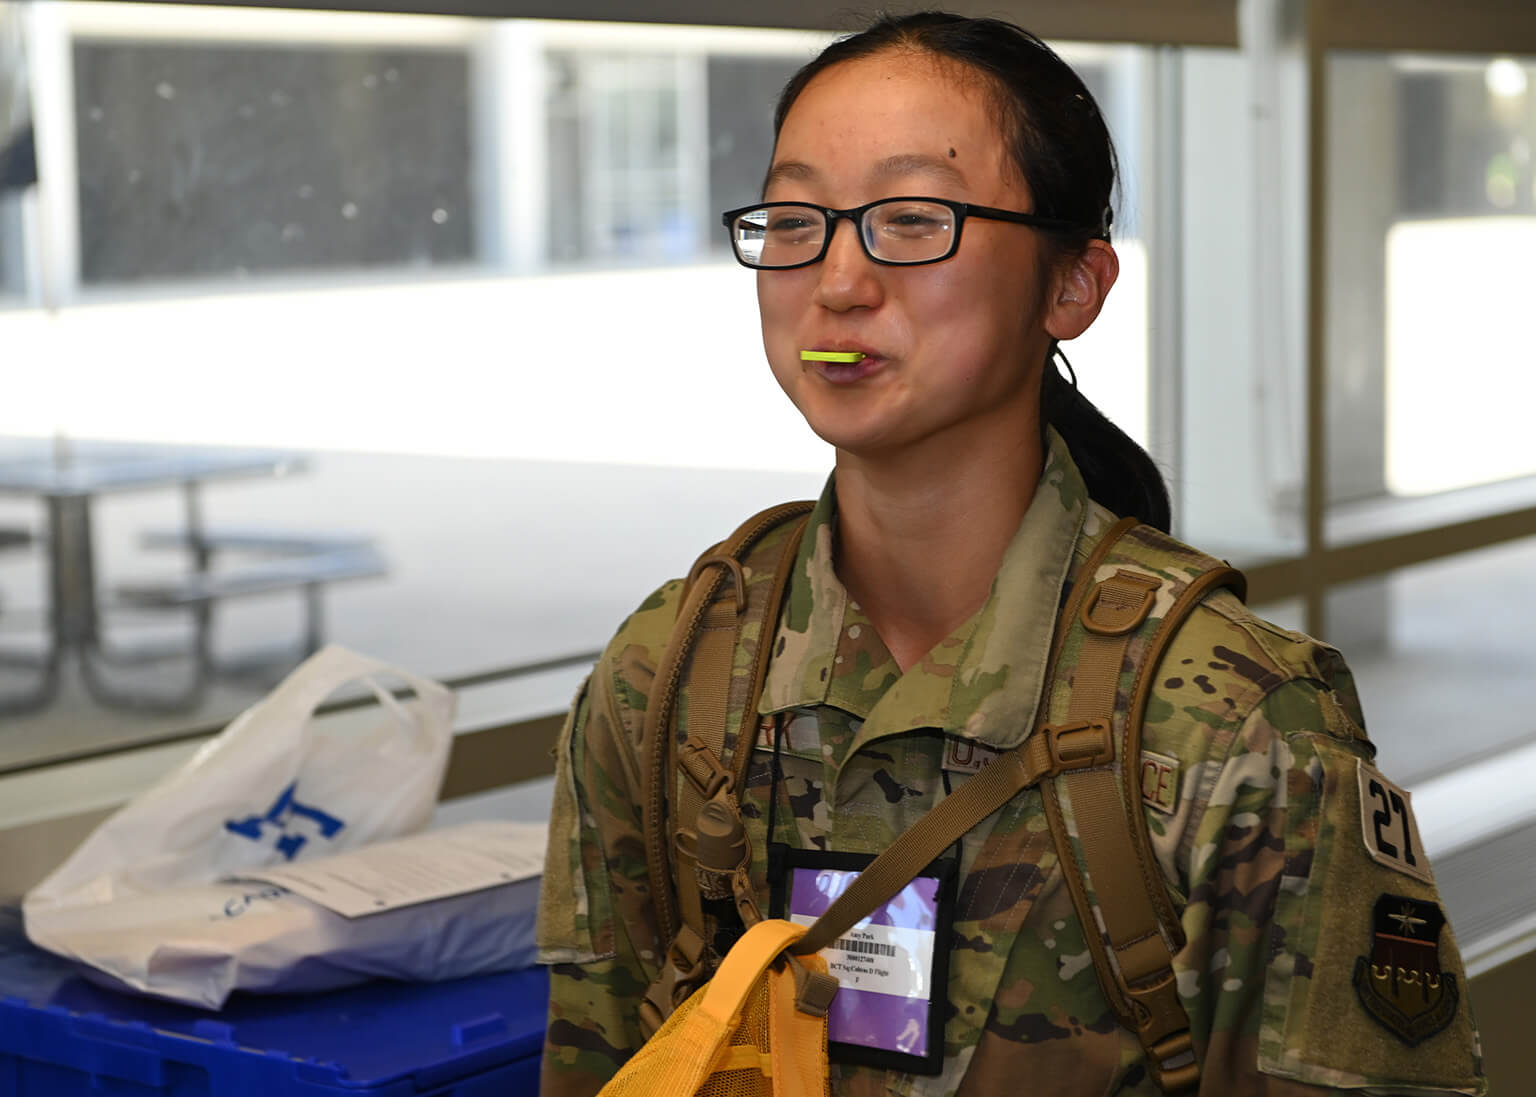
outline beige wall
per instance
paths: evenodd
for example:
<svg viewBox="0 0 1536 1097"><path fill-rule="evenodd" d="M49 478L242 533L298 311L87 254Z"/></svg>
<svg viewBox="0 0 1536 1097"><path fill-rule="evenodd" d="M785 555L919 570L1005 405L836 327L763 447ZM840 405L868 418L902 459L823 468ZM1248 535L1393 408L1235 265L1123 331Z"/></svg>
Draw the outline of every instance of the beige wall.
<svg viewBox="0 0 1536 1097"><path fill-rule="evenodd" d="M1490 1097L1525 1097L1536 1090L1536 1004L1532 989L1536 982L1536 952L1532 952L1470 980L1471 999L1482 1037L1486 1067L1490 1081Z"/></svg>

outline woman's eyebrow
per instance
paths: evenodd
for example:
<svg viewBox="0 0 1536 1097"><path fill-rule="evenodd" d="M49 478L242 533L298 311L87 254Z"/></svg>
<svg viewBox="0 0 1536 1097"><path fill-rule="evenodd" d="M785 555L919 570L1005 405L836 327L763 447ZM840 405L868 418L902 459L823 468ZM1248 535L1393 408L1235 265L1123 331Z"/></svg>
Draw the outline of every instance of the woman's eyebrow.
<svg viewBox="0 0 1536 1097"><path fill-rule="evenodd" d="M935 175L961 186L967 182L964 173L949 160L933 155L917 153L902 153L889 156L877 162L868 173L872 180L881 181L917 174ZM765 187L784 182L812 182L820 176L818 170L804 161L786 160L773 164L765 180Z"/></svg>
<svg viewBox="0 0 1536 1097"><path fill-rule="evenodd" d="M963 172L947 159L927 154L913 153L901 153L884 158L875 165L870 174L872 178L879 180L915 174L934 174L956 184L964 184L966 180Z"/></svg>
<svg viewBox="0 0 1536 1097"><path fill-rule="evenodd" d="M789 181L806 182L814 180L819 173L809 164L799 161L787 160L773 164L765 179L764 188L776 183Z"/></svg>

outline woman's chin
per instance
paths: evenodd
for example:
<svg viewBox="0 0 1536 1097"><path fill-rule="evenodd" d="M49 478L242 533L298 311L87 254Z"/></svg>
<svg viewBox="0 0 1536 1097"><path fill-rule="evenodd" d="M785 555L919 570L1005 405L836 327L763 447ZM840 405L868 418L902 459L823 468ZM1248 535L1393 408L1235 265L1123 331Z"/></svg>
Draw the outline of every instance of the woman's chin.
<svg viewBox="0 0 1536 1097"><path fill-rule="evenodd" d="M820 423L808 420L813 432L836 450L840 458L845 456L865 460L874 460L889 457L901 448L901 439L888 429L884 429L878 424L858 424L846 422Z"/></svg>

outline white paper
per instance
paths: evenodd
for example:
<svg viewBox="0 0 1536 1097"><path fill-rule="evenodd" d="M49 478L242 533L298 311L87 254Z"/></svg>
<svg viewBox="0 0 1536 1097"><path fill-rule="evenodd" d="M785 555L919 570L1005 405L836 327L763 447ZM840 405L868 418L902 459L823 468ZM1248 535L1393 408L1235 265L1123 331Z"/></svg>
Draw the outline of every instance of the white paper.
<svg viewBox="0 0 1536 1097"><path fill-rule="evenodd" d="M240 875L240 879L262 881L280 886L351 919L527 879L542 874L547 830L544 824L471 824L446 830L428 832L333 856Z"/></svg>
<svg viewBox="0 0 1536 1097"><path fill-rule="evenodd" d="M905 998L928 999L936 935L933 931L871 924L867 920L858 924L819 954L841 986ZM789 920L805 926L814 924L816 917L792 913Z"/></svg>

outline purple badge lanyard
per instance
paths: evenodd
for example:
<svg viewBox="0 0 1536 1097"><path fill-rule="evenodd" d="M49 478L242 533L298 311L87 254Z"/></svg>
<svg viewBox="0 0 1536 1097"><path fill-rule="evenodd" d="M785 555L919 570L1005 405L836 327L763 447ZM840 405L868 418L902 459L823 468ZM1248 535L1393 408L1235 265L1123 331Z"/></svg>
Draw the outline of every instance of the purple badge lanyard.
<svg viewBox="0 0 1536 1097"><path fill-rule="evenodd" d="M944 1015L959 844L921 872L895 897L821 952L841 986L829 1012L829 1056L835 1062L857 1063L918 1074L938 1074L942 1069ZM767 826L772 915L807 924L822 913L874 857L867 854L799 849L776 841L778 795L783 777L781 759L783 720L775 720ZM945 793L949 792L948 773L943 774Z"/></svg>

